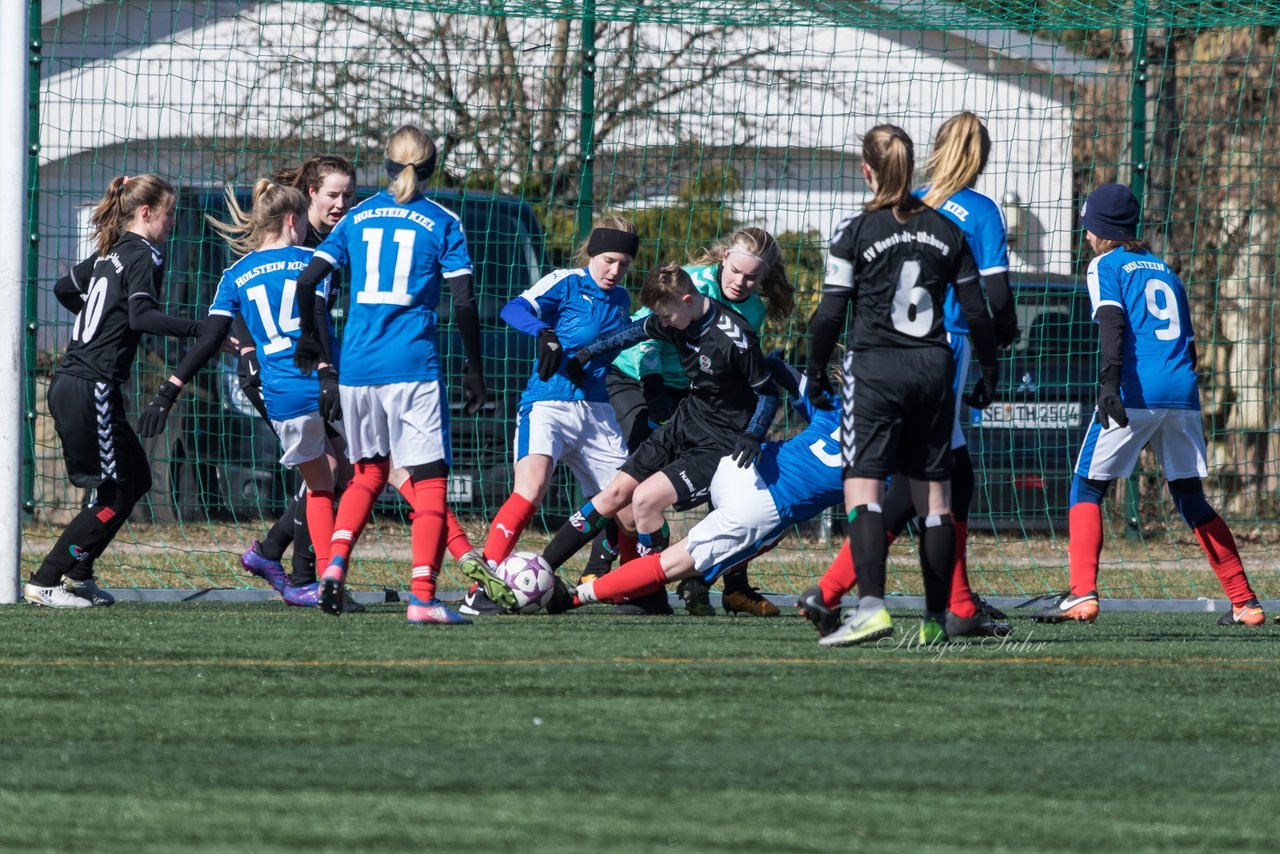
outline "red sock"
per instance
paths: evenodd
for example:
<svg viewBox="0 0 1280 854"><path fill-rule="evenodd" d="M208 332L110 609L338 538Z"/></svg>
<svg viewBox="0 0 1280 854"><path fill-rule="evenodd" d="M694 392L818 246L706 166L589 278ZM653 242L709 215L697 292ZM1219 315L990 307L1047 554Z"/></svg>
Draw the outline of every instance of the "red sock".
<svg viewBox="0 0 1280 854"><path fill-rule="evenodd" d="M629 598L636 598L665 588L667 581L665 573L661 566L661 554L653 554L629 562L595 580L593 587L597 599L602 602L619 603Z"/></svg>
<svg viewBox="0 0 1280 854"><path fill-rule="evenodd" d="M390 467L387 459L371 462L361 461L354 464L355 472L340 501L334 523L330 560L337 557L348 558L355 543L369 519L373 503L386 485Z"/></svg>
<svg viewBox="0 0 1280 854"><path fill-rule="evenodd" d="M411 480L407 478L397 487L397 490L402 497L412 508L414 499L413 484Z"/></svg>
<svg viewBox="0 0 1280 854"><path fill-rule="evenodd" d="M1256 598L1245 573L1235 540L1229 528L1221 518L1215 514L1211 520L1193 529L1211 565L1233 605L1241 605L1250 600Z"/></svg>
<svg viewBox="0 0 1280 854"><path fill-rule="evenodd" d="M1103 531L1100 505L1090 502L1079 502L1069 509L1069 542L1068 546L1071 595L1080 596L1096 590L1100 555L1103 543Z"/></svg>
<svg viewBox="0 0 1280 854"><path fill-rule="evenodd" d="M968 579L966 546L967 542L967 521L953 521L955 540L955 554L949 610L957 616L964 618L975 616L977 611Z"/></svg>
<svg viewBox="0 0 1280 854"><path fill-rule="evenodd" d="M420 480L414 483L414 509L411 528L411 548L413 565L410 591L413 596L424 601L434 600L436 592L436 580L443 558L446 534L447 492L447 477L437 477Z"/></svg>
<svg viewBox="0 0 1280 854"><path fill-rule="evenodd" d="M451 509L446 509L447 548L451 556L456 560L460 559L463 555L472 550L473 547L465 530L461 525Z"/></svg>
<svg viewBox="0 0 1280 854"><path fill-rule="evenodd" d="M819 581L819 585L825 605L829 608L838 608L842 598L856 583L856 570L852 556L850 542L847 536L833 562Z"/></svg>
<svg viewBox="0 0 1280 854"><path fill-rule="evenodd" d="M619 559L622 564L626 564L639 558L636 537L625 532L619 529L617 546Z"/></svg>
<svg viewBox="0 0 1280 854"><path fill-rule="evenodd" d="M536 509L535 505L519 494L512 493L500 509L492 522L483 552L484 559L500 562L507 558L514 550L519 537L531 521Z"/></svg>
<svg viewBox="0 0 1280 854"><path fill-rule="evenodd" d="M306 521L312 540L316 564L322 570L329 565L330 555L334 526L334 494L332 490L316 491L308 490L305 511Z"/></svg>

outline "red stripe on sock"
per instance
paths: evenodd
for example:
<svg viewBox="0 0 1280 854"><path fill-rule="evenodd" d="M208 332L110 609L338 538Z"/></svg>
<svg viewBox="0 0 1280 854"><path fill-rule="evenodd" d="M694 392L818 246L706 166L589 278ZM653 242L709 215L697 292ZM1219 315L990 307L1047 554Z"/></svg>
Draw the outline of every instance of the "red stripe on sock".
<svg viewBox="0 0 1280 854"><path fill-rule="evenodd" d="M1256 597L1245 572L1232 532L1220 516L1215 515L1212 519L1194 530L1197 537L1214 571L1233 605L1241 605Z"/></svg>
<svg viewBox="0 0 1280 854"><path fill-rule="evenodd" d="M949 610L957 616L964 618L975 616L977 612L967 574L967 522L954 521L955 549Z"/></svg>
<svg viewBox="0 0 1280 854"><path fill-rule="evenodd" d="M635 598L652 593L665 587L667 582L666 575L661 566L661 554L653 554L624 564L618 568L595 580L593 587L597 599L602 602L619 603L629 598Z"/></svg>
<svg viewBox="0 0 1280 854"><path fill-rule="evenodd" d="M1068 549L1071 593L1076 597L1096 590L1100 555L1104 539L1100 505L1089 502L1079 502L1069 509L1069 542Z"/></svg>
<svg viewBox="0 0 1280 854"><path fill-rule="evenodd" d="M819 587L825 605L829 608L838 608L842 598L856 583L856 568L852 557L849 539L847 537L836 555L834 561L819 580Z"/></svg>
<svg viewBox="0 0 1280 854"><path fill-rule="evenodd" d="M116 513L111 507L103 507L96 515L99 521L105 524L115 517Z"/></svg>
<svg viewBox="0 0 1280 854"><path fill-rule="evenodd" d="M485 558L499 563L507 558L514 550L520 536L531 521L536 509L535 505L519 494L513 492L497 513L490 527L483 553Z"/></svg>
<svg viewBox="0 0 1280 854"><path fill-rule="evenodd" d="M436 591L436 576L443 561L446 535L447 491L447 477L422 479L414 483L414 513L411 528L411 549L415 575L411 580L410 591L416 597L424 601L434 600ZM417 573L417 568L430 568L430 573Z"/></svg>

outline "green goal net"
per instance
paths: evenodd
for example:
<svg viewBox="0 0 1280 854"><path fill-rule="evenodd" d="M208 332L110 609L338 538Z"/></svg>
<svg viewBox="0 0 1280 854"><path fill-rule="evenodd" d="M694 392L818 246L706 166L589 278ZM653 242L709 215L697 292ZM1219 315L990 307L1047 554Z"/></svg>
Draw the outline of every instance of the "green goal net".
<svg viewBox="0 0 1280 854"><path fill-rule="evenodd" d="M224 215L220 194L313 154L340 153L358 166L360 198L379 187L385 136L406 120L429 128L443 150L433 194L462 215L475 262L494 405L475 419L454 413L452 503L476 542L510 489L514 406L531 368L531 345L498 320L500 306L550 269L568 264L593 215L621 211L638 221L643 242L631 292L647 267L691 256L742 225L764 226L782 242L799 299L792 319L765 327L764 346L803 360L808 319L820 295L825 243L836 223L866 199L856 142L871 125L890 120L911 133L921 162L941 121L964 109L979 113L994 139L990 163L975 188L997 202L1005 214L1022 337L1007 356L998 406L964 424L977 472L969 559L974 587L985 595L1027 596L1065 587L1067 495L1072 464L1093 406L1097 340L1084 288L1079 203L1093 184L1117 180L1131 185L1145 204L1145 238L1178 269L1190 292L1200 355L1204 425L1210 448L1209 500L1232 526L1259 590L1280 596L1271 548L1277 532L1275 289L1280 223L1280 140L1272 120L1280 5L1260 3L942 2L705 3L593 2L324 3L233 0L32 2L31 53L38 124L33 127L29 311L24 569L34 568L85 496L68 484L44 394L73 320L53 299L53 282L88 249L88 209L115 175L155 171L180 189L178 224L168 253L167 311L200 318L230 257L203 217ZM224 356L205 369L159 439L148 443L156 485L97 567L107 585L187 588L252 586L237 557L281 513L296 481L279 469L276 441L239 391L234 362ZM1104 596L1221 598L1217 580L1170 502L1150 454L1107 500L1108 543L1101 580ZM840 509L801 528L753 567L753 582L768 592L797 593L825 568L841 539ZM389 492L357 552L354 585L403 587L408 567L407 505ZM179 342L144 339L129 397L136 411L182 355ZM913 546L892 549L892 590L919 592ZM543 507L543 526L557 524L581 497L561 475ZM535 549L546 534L535 525L525 542ZM792 417L774 426L779 437L796 430ZM443 587L462 586L450 563ZM699 516L676 516L676 532Z"/></svg>

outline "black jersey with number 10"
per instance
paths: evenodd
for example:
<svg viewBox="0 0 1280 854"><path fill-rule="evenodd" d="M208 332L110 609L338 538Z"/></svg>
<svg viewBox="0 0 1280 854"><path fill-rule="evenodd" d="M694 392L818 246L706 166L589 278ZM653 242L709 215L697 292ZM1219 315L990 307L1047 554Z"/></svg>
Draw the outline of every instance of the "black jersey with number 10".
<svg viewBox="0 0 1280 854"><path fill-rule="evenodd" d="M961 229L932 209L924 207L901 223L890 208L850 216L837 227L830 245L825 281L827 292L847 289L854 302L854 317L850 345L853 351L882 348L948 346L944 325L943 302L949 282L958 288L977 287L979 272Z"/></svg>

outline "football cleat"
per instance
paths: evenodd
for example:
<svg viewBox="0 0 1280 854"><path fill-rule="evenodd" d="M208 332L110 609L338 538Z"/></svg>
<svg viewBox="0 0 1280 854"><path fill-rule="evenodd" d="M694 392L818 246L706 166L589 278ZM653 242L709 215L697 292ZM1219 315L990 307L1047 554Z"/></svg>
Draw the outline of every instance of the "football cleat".
<svg viewBox="0 0 1280 854"><path fill-rule="evenodd" d="M677 597L684 602L686 612L691 615L699 617L716 616L716 611L710 600L710 589L701 577L682 579L676 589Z"/></svg>
<svg viewBox="0 0 1280 854"><path fill-rule="evenodd" d="M820 589L816 586L808 589L798 597L796 606L800 611L802 617L813 625L821 637L831 634L840 627L839 609L833 610L825 605Z"/></svg>
<svg viewBox="0 0 1280 854"><path fill-rule="evenodd" d="M246 551L241 556L241 564L250 574L263 579L278 593L282 592L288 581L287 575L280 561L269 560L261 555L257 550L259 546L258 541L254 540Z"/></svg>
<svg viewBox="0 0 1280 854"><path fill-rule="evenodd" d="M1031 615L1032 620L1044 623L1060 623L1074 620L1091 623L1095 620L1099 612L1098 599L1096 590L1077 596L1068 591L1060 596L1056 601Z"/></svg>
<svg viewBox="0 0 1280 854"><path fill-rule="evenodd" d="M42 587L28 582L24 587L23 596L29 604L59 609L66 609L89 608L93 607L92 603L88 600L69 592L62 583L51 587Z"/></svg>
<svg viewBox="0 0 1280 854"><path fill-rule="evenodd" d="M438 599L422 600L411 594L407 611L407 621L412 625L425 625L429 624L448 625L470 625L472 621L451 609Z"/></svg>
<svg viewBox="0 0 1280 854"><path fill-rule="evenodd" d="M115 603L115 598L97 585L95 577L81 580L63 579L63 584L66 591L76 596L89 601L91 605L101 607L108 607Z"/></svg>
<svg viewBox="0 0 1280 854"><path fill-rule="evenodd" d="M995 621L1005 621L1009 619L1008 614L985 600L973 592L971 596L973 602L978 611L985 614Z"/></svg>
<svg viewBox="0 0 1280 854"><path fill-rule="evenodd" d="M727 614L742 613L762 617L770 617L779 616L781 612L774 604L762 595L755 588L749 587L744 590L727 591L723 594L722 601Z"/></svg>
<svg viewBox="0 0 1280 854"><path fill-rule="evenodd" d="M281 594L284 602L290 606L308 608L314 608L319 605L320 591L320 584L319 581L304 585L286 585Z"/></svg>
<svg viewBox="0 0 1280 854"><path fill-rule="evenodd" d="M666 589L662 588L652 593L629 600L615 606L613 610L614 615L631 616L669 616L675 614L669 602Z"/></svg>
<svg viewBox="0 0 1280 854"><path fill-rule="evenodd" d="M487 616L505 614L511 612L494 601L486 594L483 586L476 581L466 593L458 609L460 613L469 617L480 616Z"/></svg>
<svg viewBox="0 0 1280 854"><path fill-rule="evenodd" d="M921 621L918 633L918 641L920 645L929 646L939 643L944 643L949 640L947 631L941 623L934 617L928 617Z"/></svg>
<svg viewBox="0 0 1280 854"><path fill-rule="evenodd" d="M343 613L343 604L345 596L345 559L335 556L322 574L320 583L321 587L319 601L320 610L331 615L338 616Z"/></svg>
<svg viewBox="0 0 1280 854"><path fill-rule="evenodd" d="M457 560L464 575L480 586L486 598L506 610L513 610L517 605L515 593L502 581L494 576L489 562L485 560L479 550L473 548Z"/></svg>
<svg viewBox="0 0 1280 854"><path fill-rule="evenodd" d="M972 617L960 617L949 610L946 615L945 628L948 638L956 638L969 636L976 637L992 637L1003 638L1012 634L1012 628L1009 624L997 621L984 611L980 610Z"/></svg>
<svg viewBox="0 0 1280 854"><path fill-rule="evenodd" d="M1259 626L1266 625L1266 616L1257 599L1255 598L1249 600L1241 605L1233 605L1231 611L1227 612L1217 621L1217 625L1236 625Z"/></svg>
<svg viewBox="0 0 1280 854"><path fill-rule="evenodd" d="M854 645L891 636L894 632L894 627L890 616L886 608L881 607L869 612L858 609L852 609L848 611L841 625L833 632L820 638L819 644L825 646Z"/></svg>

